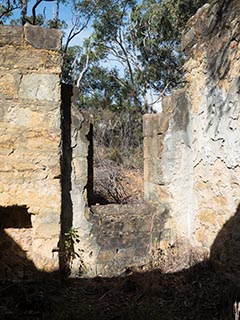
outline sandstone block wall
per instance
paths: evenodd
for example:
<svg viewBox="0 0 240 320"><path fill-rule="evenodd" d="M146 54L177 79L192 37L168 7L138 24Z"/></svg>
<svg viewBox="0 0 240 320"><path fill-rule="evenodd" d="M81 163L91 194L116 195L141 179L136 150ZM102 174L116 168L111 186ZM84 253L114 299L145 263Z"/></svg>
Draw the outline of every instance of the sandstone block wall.
<svg viewBox="0 0 240 320"><path fill-rule="evenodd" d="M203 6L189 21L183 36L182 45L187 57L187 61L185 65L187 84L185 88L174 92L171 97L163 99L163 110L161 114L144 116L144 138L145 196L146 200L168 203L170 210L169 224L178 237L186 237L193 245L211 249L215 240L233 217L237 214L240 201L240 74L240 27L239 23L240 9L240 2L236 0L222 0ZM218 254L214 254L221 260L226 260L229 252L230 243L222 238L221 245L218 240ZM228 231L228 236L234 238L237 244L239 236L230 236Z"/></svg>
<svg viewBox="0 0 240 320"><path fill-rule="evenodd" d="M42 28L25 25L25 27L16 27L0 26L0 33L0 216L1 226L0 230L1 259L1 276L12 277L14 273L24 276L27 261L32 261L31 266L37 270L52 271L58 268L58 256L53 252L58 245L60 230L61 196L60 175L61 175L60 160L61 131L60 126L60 106L61 102L60 89L61 57L59 50L61 46L61 33L56 30L43 30ZM9 260L12 254L12 263L5 264L3 255Z"/></svg>
<svg viewBox="0 0 240 320"><path fill-rule="evenodd" d="M186 129L188 122L188 105L186 99L186 95L184 90L179 90L170 97L166 97L163 102L163 112L158 114L148 114L144 116L143 124L144 136L144 186L145 200L154 203L161 203L170 208L170 216L166 223L166 228L170 228L172 237L171 242L175 241L177 236L184 237L188 237L190 231L189 226L189 218L191 215L192 209L190 205L191 201L191 180L190 150L187 144L187 136Z"/></svg>
<svg viewBox="0 0 240 320"><path fill-rule="evenodd" d="M148 264L151 260L151 252L156 242L164 247L164 239L171 238L171 230L166 228L165 223L168 216L168 208L163 206L156 207L145 203L136 205L126 205L90 206L93 182L92 161L93 154L92 133L92 118L88 113L80 111L75 104L76 88L66 85L60 86L61 56L59 51L61 37L60 32L27 25L23 28L0 27L0 100L1 107L0 148L0 191L0 277L5 278L28 278L39 271L50 272L57 270L66 271L72 276L94 276L98 275L111 276L120 274L130 267ZM66 252L64 248L68 232L78 235L79 242L75 242L70 260L70 264L66 263Z"/></svg>

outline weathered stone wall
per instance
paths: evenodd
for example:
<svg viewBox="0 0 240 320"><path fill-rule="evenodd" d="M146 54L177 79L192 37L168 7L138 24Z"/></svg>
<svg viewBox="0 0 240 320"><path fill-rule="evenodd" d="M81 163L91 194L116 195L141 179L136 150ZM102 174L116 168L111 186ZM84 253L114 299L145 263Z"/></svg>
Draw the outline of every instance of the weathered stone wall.
<svg viewBox="0 0 240 320"><path fill-rule="evenodd" d="M166 240L168 230L165 229L165 223L168 218L168 209L163 206L158 207L145 203L122 205L111 204L103 206L92 206L89 219L92 224L91 235L95 238L96 248L99 247L95 254L96 258L95 263L95 274L100 274L104 276L108 276L119 275L128 269L146 266L151 262L152 256L152 252L156 243L163 245L164 238Z"/></svg>
<svg viewBox="0 0 240 320"><path fill-rule="evenodd" d="M61 56L59 50L61 46L61 33L56 30L45 30L41 28L25 25L25 27L16 27L0 26L0 149L0 206L1 234L0 238L1 254L1 276L9 277L25 275L25 268L30 263L33 270L53 271L58 268L58 256L53 252L58 245L60 230L61 196L60 175L61 175L60 160L61 133L60 128L60 105L61 101L60 90ZM4 255L9 260L7 265L4 261ZM28 220L23 216L28 216Z"/></svg>
<svg viewBox="0 0 240 320"><path fill-rule="evenodd" d="M76 88L71 88L63 87L62 95L63 99L62 113L63 121L62 131L63 135L63 169L62 188L63 192L62 229L63 234L72 229L77 232L79 242L74 242L74 250L77 254L71 262L70 275L73 277L82 275L89 277L98 275L107 276L115 276L134 266L140 266L148 264L151 260L151 253L153 246L157 243L163 246L166 238L170 231L165 229L165 223L168 217L168 209L163 206L156 207L146 203L129 205L119 205L115 204L103 205L91 205L92 187L93 182L92 161L93 152L92 137L92 116L85 112L81 111L75 106L74 99Z"/></svg>
<svg viewBox="0 0 240 320"><path fill-rule="evenodd" d="M147 115L144 117L145 199L153 201L164 202L169 205L171 218L168 223L176 237L184 237L196 246L201 246L209 251L220 230L224 229L224 225L237 211L240 201L240 78L240 2L236 0L215 1L212 5L206 4L189 21L183 36L182 45L187 57L187 61L185 65L187 84L185 88L174 92L171 97L164 98L162 113L155 115ZM219 251L223 251L219 256L226 256L226 249L223 238Z"/></svg>
<svg viewBox="0 0 240 320"><path fill-rule="evenodd" d="M188 236L189 228L189 218L192 212L191 204L191 180L190 149L187 144L187 137L186 128L188 121L188 107L184 90L180 90L164 100L162 106L164 112L157 114L149 114L144 116L143 131L144 129L144 186L145 200L155 203L161 203L169 207L170 211L170 216L166 223L166 228L172 230L170 239L171 243L175 241L177 236L182 235Z"/></svg>
<svg viewBox="0 0 240 320"><path fill-rule="evenodd" d="M69 272L72 277L81 275L88 276L104 275L111 276L120 274L128 267L146 265L151 259L151 252L155 243L162 243L169 231L164 227L168 216L168 209L162 206L157 208L148 204L126 205L90 206L93 184L92 159L93 155L92 132L92 116L75 106L76 89L68 85L60 85L61 58L60 51L60 33L55 30L46 30L28 25L23 28L1 27L1 65L0 74L1 132L0 157L1 161L0 230L0 275L4 278L27 278L40 271L45 273L60 269ZM66 264L66 256L69 252L64 251L65 241L75 240L70 265ZM65 234L73 234L73 239L67 238Z"/></svg>
<svg viewBox="0 0 240 320"><path fill-rule="evenodd" d="M4 278L19 278L31 277L35 271L51 272L59 269L70 272L71 276L94 276L98 275L111 276L120 274L128 267L146 265L151 259L151 252L156 242L164 245L163 240L172 232L164 227L168 216L168 208L163 206L156 207L148 204L126 205L90 206L93 184L92 159L93 155L92 132L92 118L88 113L80 111L75 104L76 88L65 84L60 87L61 57L59 50L61 37L60 32L27 25L23 28L1 27L1 54L0 83L1 123L0 156L1 165L0 226L0 275ZM66 241L75 241L69 265L65 263L68 253L64 248ZM65 234L72 234L72 239L67 238Z"/></svg>
<svg viewBox="0 0 240 320"><path fill-rule="evenodd" d="M129 267L145 265L151 261L155 243L160 250L177 240L185 239L193 245L211 250L211 256L229 265L230 270L240 266L240 259L236 259L234 254L240 247L239 234L236 226L239 219L240 187L240 62L239 27L240 5L239 0L221 0L201 8L194 17L189 20L183 38L183 48L188 58L185 65L187 86L163 99L163 113L144 115L144 183L146 203L131 205L88 206L92 190L92 117L86 113L80 112L74 104L74 93L71 87L63 86L60 94L61 55L59 51L61 35L58 30L46 30L28 25L24 27L0 27L0 184L0 277L25 277L36 271L51 272L65 266L64 235L74 229L78 234L80 242L75 242L74 249L77 254L71 262L71 276L77 276L80 271L89 276L101 275L110 276L119 274Z"/></svg>

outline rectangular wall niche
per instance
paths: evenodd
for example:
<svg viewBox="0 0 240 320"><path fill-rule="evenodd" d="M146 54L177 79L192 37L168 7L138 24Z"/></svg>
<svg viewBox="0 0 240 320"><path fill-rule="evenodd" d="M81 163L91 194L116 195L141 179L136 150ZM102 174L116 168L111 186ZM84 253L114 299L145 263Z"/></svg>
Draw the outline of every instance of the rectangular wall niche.
<svg viewBox="0 0 240 320"><path fill-rule="evenodd" d="M13 228L30 228L32 227L31 218L31 214L27 212L29 211L25 205L21 206L13 205L15 206L8 206L6 207L0 206L0 229Z"/></svg>
<svg viewBox="0 0 240 320"><path fill-rule="evenodd" d="M32 227L31 216L26 205L14 205L12 206L0 206L0 279L29 279L36 273L36 269L29 256L32 250Z"/></svg>

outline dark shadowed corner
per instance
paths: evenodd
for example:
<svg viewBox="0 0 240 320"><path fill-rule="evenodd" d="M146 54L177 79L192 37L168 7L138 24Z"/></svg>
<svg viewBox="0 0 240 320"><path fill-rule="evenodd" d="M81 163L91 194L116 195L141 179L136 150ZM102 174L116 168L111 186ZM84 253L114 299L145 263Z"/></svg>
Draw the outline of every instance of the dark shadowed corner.
<svg viewBox="0 0 240 320"><path fill-rule="evenodd" d="M223 269L227 276L235 282L240 287L240 254L239 256L240 248L240 204L239 204L234 215L226 222L218 234L211 248L210 256L210 260L220 265Z"/></svg>

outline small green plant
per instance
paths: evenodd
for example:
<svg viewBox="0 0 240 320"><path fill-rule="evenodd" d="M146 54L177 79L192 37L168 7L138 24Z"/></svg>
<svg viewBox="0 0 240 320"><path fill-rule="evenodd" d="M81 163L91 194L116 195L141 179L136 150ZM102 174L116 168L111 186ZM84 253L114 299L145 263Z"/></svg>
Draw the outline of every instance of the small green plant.
<svg viewBox="0 0 240 320"><path fill-rule="evenodd" d="M84 267L85 267L82 254L84 251L83 249L79 249L75 250L75 247L80 241L77 229L73 228L66 232L64 234L64 256L65 264L67 268L69 274L71 272L71 268L75 259L79 259L79 275L82 275Z"/></svg>

